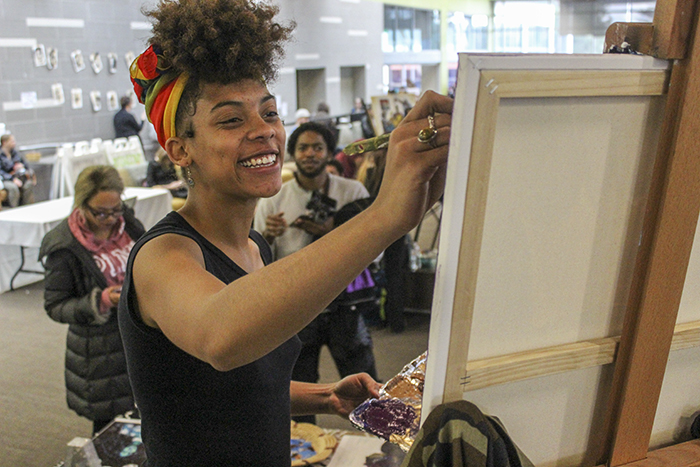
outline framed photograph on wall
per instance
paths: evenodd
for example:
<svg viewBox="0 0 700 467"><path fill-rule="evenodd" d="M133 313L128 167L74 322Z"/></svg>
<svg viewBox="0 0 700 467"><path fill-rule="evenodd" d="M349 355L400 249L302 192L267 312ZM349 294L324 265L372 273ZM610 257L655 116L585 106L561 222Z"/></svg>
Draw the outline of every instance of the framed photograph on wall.
<svg viewBox="0 0 700 467"><path fill-rule="evenodd" d="M63 87L61 83L56 83L51 86L52 94L53 99L58 103L63 104L65 101L65 99Z"/></svg>
<svg viewBox="0 0 700 467"><path fill-rule="evenodd" d="M107 107L108 110L111 111L117 110L119 107L119 102L117 92L113 90L111 90L106 93Z"/></svg>
<svg viewBox="0 0 700 467"><path fill-rule="evenodd" d="M47 51L47 61L46 65L49 70L52 70L58 67L58 52L56 48L48 48Z"/></svg>
<svg viewBox="0 0 700 467"><path fill-rule="evenodd" d="M82 89L80 88L72 88L71 91L71 108L74 109L81 109L83 106L83 96Z"/></svg>
<svg viewBox="0 0 700 467"><path fill-rule="evenodd" d="M91 91L90 94L90 99L93 111L96 112L100 111L102 107L101 98L101 92L99 91Z"/></svg>
<svg viewBox="0 0 700 467"><path fill-rule="evenodd" d="M20 100L22 108L34 108L36 105L38 100L37 97L37 93L34 91L29 91L25 92L20 92Z"/></svg>
<svg viewBox="0 0 700 467"><path fill-rule="evenodd" d="M113 74L117 72L117 63L118 59L116 53L108 53L108 69L110 74Z"/></svg>
<svg viewBox="0 0 700 467"><path fill-rule="evenodd" d="M99 74L102 70L103 69L103 65L101 57L98 51L94 53L90 54L89 58L91 65L91 66L95 74Z"/></svg>
<svg viewBox="0 0 700 467"><path fill-rule="evenodd" d="M71 59L73 66L75 72L77 73L81 71L85 68L85 63L84 58L80 50L75 50L71 52Z"/></svg>
<svg viewBox="0 0 700 467"><path fill-rule="evenodd" d="M36 67L46 66L47 62L45 48L43 44L38 44L33 50L33 60Z"/></svg>

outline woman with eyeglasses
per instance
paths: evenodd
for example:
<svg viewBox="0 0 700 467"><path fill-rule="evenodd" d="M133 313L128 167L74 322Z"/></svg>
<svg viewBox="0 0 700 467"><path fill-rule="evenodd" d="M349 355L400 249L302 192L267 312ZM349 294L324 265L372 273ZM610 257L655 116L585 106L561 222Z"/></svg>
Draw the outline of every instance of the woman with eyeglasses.
<svg viewBox="0 0 700 467"><path fill-rule="evenodd" d="M116 310L126 269L127 258L134 243L144 232L144 227L134 216L133 211L122 203L123 183L116 169L111 166L91 166L81 172L75 184L74 209L68 217L44 237L40 251L46 271L45 286L45 308L51 319L68 325L65 374L68 406L80 415L93 421L93 434L97 432L115 417L135 408L128 377Z"/></svg>

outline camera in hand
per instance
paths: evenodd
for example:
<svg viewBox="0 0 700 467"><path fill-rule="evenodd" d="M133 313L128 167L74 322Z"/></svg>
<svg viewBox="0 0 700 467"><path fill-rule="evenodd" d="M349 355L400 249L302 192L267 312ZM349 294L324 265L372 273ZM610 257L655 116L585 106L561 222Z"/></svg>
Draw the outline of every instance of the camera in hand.
<svg viewBox="0 0 700 467"><path fill-rule="evenodd" d="M20 168L14 172L13 176L19 179L24 183L26 182L34 176L34 172L30 169L28 169L23 167L21 168Z"/></svg>
<svg viewBox="0 0 700 467"><path fill-rule="evenodd" d="M335 214L336 210L337 201L318 191L313 191L310 201L306 204L307 213L305 217L317 224L322 224Z"/></svg>

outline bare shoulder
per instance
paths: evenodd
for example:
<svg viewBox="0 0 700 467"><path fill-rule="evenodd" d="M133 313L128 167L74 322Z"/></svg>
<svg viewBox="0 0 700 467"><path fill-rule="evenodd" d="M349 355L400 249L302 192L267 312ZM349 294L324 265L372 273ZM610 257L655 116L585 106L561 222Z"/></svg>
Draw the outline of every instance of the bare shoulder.
<svg viewBox="0 0 700 467"><path fill-rule="evenodd" d="M164 234L149 241L142 246L135 257L133 267L133 282L141 316L145 323L153 327L159 327L156 323L152 312L155 304L166 304L175 297L199 274L206 274L204 267L204 259L199 245L191 238L176 234Z"/></svg>
<svg viewBox="0 0 700 467"><path fill-rule="evenodd" d="M195 261L203 265L204 263L202 252L198 244L192 239L186 236L177 234L163 234L145 243L140 249L134 260L134 272L135 278L139 275L139 271L146 271L150 273L157 272L161 269L166 269L161 273L166 274L179 262L182 261L188 262Z"/></svg>

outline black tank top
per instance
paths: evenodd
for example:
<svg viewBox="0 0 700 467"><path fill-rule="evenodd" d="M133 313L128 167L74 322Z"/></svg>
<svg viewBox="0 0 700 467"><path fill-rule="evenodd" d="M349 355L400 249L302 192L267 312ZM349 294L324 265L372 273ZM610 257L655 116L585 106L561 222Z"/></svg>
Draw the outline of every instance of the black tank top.
<svg viewBox="0 0 700 467"><path fill-rule="evenodd" d="M290 466L290 402L289 387L292 368L300 350L300 342L295 336L259 360L227 372L221 372L172 344L161 331L145 325L135 307L136 299L131 276L134 258L145 243L162 234L173 233L191 238L200 245L207 271L227 284L247 273L201 235L176 212L171 212L136 243L130 255L119 310L119 321L126 354L129 374L136 401L142 417L142 436L150 467L173 466ZM260 234L251 230L250 237L259 247L263 261L267 265L271 260L270 248ZM187 272L182 270L181 281L187 281Z"/></svg>

